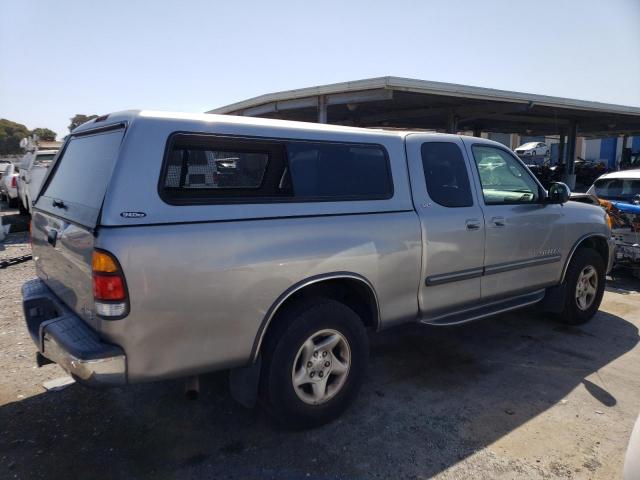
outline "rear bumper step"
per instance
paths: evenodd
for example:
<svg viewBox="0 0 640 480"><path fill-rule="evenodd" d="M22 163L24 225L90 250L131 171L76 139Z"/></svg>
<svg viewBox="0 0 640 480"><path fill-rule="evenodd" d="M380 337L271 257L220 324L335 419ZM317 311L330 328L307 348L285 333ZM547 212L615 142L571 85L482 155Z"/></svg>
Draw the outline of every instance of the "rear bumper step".
<svg viewBox="0 0 640 480"><path fill-rule="evenodd" d="M24 314L29 332L41 355L56 363L82 383L93 386L111 386L126 384L126 356L122 348L102 341L95 332L78 316L60 302L52 291L39 278L25 283L22 288Z"/></svg>

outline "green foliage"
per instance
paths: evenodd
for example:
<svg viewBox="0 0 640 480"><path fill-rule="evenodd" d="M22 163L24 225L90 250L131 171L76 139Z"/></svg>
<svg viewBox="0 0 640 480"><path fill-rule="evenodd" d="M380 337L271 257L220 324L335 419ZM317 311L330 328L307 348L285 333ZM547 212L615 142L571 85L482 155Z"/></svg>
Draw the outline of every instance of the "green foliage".
<svg viewBox="0 0 640 480"><path fill-rule="evenodd" d="M71 123L68 127L70 132L80 125L90 120L99 117L96 115L92 115L76 114L75 116L70 119Z"/></svg>
<svg viewBox="0 0 640 480"><path fill-rule="evenodd" d="M56 137L57 133L47 128L36 128L30 132L33 133L31 134L37 135L40 140L49 141L54 141Z"/></svg>
<svg viewBox="0 0 640 480"><path fill-rule="evenodd" d="M23 151L19 144L22 139L28 137L30 133L26 126L6 119L0 119L0 155L17 154L22 153Z"/></svg>

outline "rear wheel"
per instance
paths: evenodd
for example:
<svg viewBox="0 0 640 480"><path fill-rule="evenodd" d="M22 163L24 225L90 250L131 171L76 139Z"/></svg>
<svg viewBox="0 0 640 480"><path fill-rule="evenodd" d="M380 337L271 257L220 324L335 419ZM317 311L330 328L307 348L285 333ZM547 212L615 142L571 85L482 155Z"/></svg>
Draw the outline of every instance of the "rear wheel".
<svg viewBox="0 0 640 480"><path fill-rule="evenodd" d="M605 262L598 252L590 248L582 248L576 251L570 263L565 278L564 293L564 308L560 315L560 320L569 324L581 324L591 319L598 309L602 300L605 284Z"/></svg>
<svg viewBox="0 0 640 480"><path fill-rule="evenodd" d="M335 419L353 402L363 381L368 360L368 337L360 317L346 305L331 299L317 299L285 310L278 323L279 327L270 333L265 345L261 385L261 395L268 410L281 422L292 429L318 426Z"/></svg>

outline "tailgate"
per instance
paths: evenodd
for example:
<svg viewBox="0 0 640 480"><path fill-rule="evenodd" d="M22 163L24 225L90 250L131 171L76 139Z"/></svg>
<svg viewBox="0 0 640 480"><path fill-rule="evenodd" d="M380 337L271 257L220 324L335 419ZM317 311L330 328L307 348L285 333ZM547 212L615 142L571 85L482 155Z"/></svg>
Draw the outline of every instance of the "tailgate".
<svg viewBox="0 0 640 480"><path fill-rule="evenodd" d="M97 225L103 200L119 151L125 128L121 127L72 136L65 145L62 153L53 166L40 195L35 203L32 224L33 251L37 274L58 297L74 312L95 329L99 330L93 301L91 263Z"/></svg>

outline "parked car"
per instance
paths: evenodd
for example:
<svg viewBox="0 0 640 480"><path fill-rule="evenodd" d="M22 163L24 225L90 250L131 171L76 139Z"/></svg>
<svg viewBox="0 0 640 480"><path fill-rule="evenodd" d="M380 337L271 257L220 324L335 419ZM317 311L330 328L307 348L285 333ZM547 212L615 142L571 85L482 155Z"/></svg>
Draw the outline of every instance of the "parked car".
<svg viewBox="0 0 640 480"><path fill-rule="evenodd" d="M598 198L609 214L612 224L612 232L616 245L616 264L622 267L629 268L634 275L640 277L640 169L607 173L598 178L588 190L587 193Z"/></svg>
<svg viewBox="0 0 640 480"><path fill-rule="evenodd" d="M10 162L6 160L0 160L0 182L1 182L4 172L7 167L11 162ZM0 193L1 191L1 185L0 187Z"/></svg>
<svg viewBox="0 0 640 480"><path fill-rule="evenodd" d="M32 206L32 199L36 197L39 190L50 165L58 150L39 150L41 151L31 152L25 155L20 163L17 184L18 193L20 198L19 206L21 214L30 214Z"/></svg>
<svg viewBox="0 0 640 480"><path fill-rule="evenodd" d="M515 149L515 153L519 156L524 157L541 156L545 156L549 155L549 147L543 142L529 142L520 146Z"/></svg>
<svg viewBox="0 0 640 480"><path fill-rule="evenodd" d="M8 202L10 207L16 207L18 204L17 181L18 173L13 163L9 163L5 166L0 183L0 195L4 200Z"/></svg>
<svg viewBox="0 0 640 480"><path fill-rule="evenodd" d="M39 364L54 360L83 384L118 385L194 375L229 368L232 395L249 407L259 395L267 409L285 424L297 427L318 425L336 418L353 400L365 377L369 347L367 333L410 322L441 326L458 324L535 304L573 325L588 321L599 308L614 247L603 209L570 201L567 185L554 183L547 192L514 154L499 143L474 137L367 129L229 116L140 112L111 113L78 127L68 137L34 204L31 228L37 279L23 285L26 325L40 353Z"/></svg>

